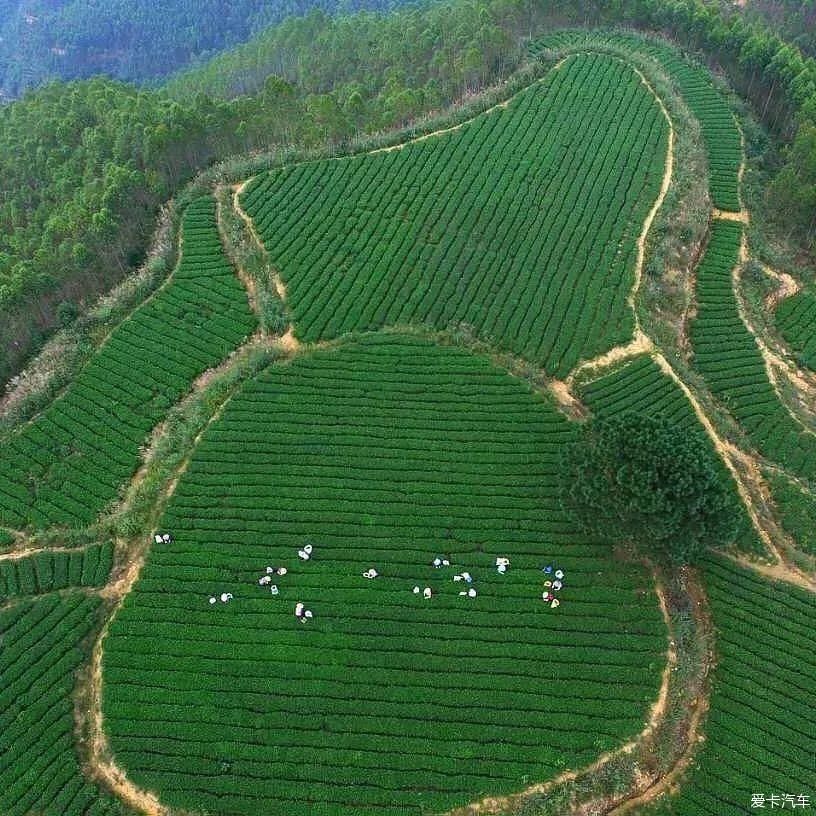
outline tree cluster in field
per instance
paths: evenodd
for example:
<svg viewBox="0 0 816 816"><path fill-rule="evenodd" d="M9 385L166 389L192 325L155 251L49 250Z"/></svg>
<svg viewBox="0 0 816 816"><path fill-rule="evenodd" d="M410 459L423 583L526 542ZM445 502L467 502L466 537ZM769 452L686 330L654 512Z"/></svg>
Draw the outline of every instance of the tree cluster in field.
<svg viewBox="0 0 816 816"><path fill-rule="evenodd" d="M662 417L654 417L635 412L625 412L615 416L597 419L585 425L580 440L565 453L565 477L562 487L562 502L588 532L611 543L628 542L641 554L676 563L694 562L707 548L731 544L739 527L738 509L733 496L727 489L704 436L697 429L689 430Z"/></svg>

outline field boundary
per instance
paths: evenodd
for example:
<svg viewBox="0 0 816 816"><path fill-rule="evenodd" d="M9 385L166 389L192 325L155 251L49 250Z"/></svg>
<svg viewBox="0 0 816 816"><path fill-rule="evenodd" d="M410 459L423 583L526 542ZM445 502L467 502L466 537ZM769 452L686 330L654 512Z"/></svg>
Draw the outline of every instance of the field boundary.
<svg viewBox="0 0 816 816"><path fill-rule="evenodd" d="M632 762L632 767L626 770L633 778L637 787L646 786L646 792L659 785L665 777L644 773L640 765L640 754L647 757L653 750L656 735L664 728L668 711L675 697L676 671L680 660L669 592L663 578L654 566L650 565L656 595L667 630L668 643L658 696L652 705L646 725L639 735L615 749L606 752L584 768L565 771L554 778L531 786L521 792L503 797L488 797L460 808L449 811L447 816L492 816L513 811L527 801L572 783L589 781L593 775L602 773L619 760ZM688 722L679 723L684 736L684 747L681 756L672 766L672 773L680 774L691 760L699 738L699 729L708 709L708 689L707 678L714 658L709 648L705 648L708 659L701 663L699 675L691 681L690 686L699 691L690 702ZM692 601L692 614L702 642L709 644L713 635L713 628L704 591L695 572L686 569L681 579L687 588ZM631 795L631 789L627 793L612 797L592 798L592 813L608 813ZM637 748L641 752L633 758ZM569 812L576 812L574 804Z"/></svg>

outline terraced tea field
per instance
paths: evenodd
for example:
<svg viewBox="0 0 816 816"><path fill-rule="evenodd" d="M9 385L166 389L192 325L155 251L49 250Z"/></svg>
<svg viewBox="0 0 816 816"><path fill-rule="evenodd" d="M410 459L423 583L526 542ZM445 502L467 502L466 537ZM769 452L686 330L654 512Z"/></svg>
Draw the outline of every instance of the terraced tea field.
<svg viewBox="0 0 816 816"><path fill-rule="evenodd" d="M181 260L169 283L130 316L112 334L62 396L29 423L5 440L0 458L0 523L13 527L87 524L93 521L139 464L140 448L150 431L203 371L217 364L256 328L243 287L224 256L216 228L214 199L205 196L190 206L184 217Z"/></svg>
<svg viewBox="0 0 816 816"><path fill-rule="evenodd" d="M273 167L248 180L193 200L181 216L179 263L163 286L120 322L56 401L0 443L0 816L321 816L619 813L740 816L758 792L816 797L816 696L814 543L816 439L788 409L766 370L762 346L741 314L740 252L749 213L740 209L741 137L730 103L707 71L665 42L628 33L566 31L534 40L530 52L559 56L538 81L475 117L393 148ZM702 433L741 518L739 533L694 570L631 559L624 536L616 547L590 540L560 502L567 454L584 421L626 413L667 417L682 436ZM710 229L696 268L683 272L685 310L676 348L651 335L639 289L661 285L642 273L656 234L688 203L673 194L689 123L668 121L679 94L698 121L709 164ZM252 311L259 301L237 242L219 240L231 188L258 260L266 253L291 326L271 337ZM807 289L778 306L775 327L800 366L812 366L813 297Z"/></svg>
<svg viewBox="0 0 816 816"><path fill-rule="evenodd" d="M666 798L642 812L651 816L708 816L713 813L737 814L752 811L752 796L764 794L766 809L771 809L771 796L777 797L775 807L780 809L785 796L787 809L805 809L802 803L810 799L816 774L816 668L813 623L816 612L815 595L758 577L722 558L711 558L703 569L717 634L719 664L715 672L704 745L679 796Z"/></svg>
<svg viewBox="0 0 816 816"><path fill-rule="evenodd" d="M0 788L0 808L5 816L121 816L127 811L117 800L101 792L83 777L74 739L74 717L73 706L74 672L86 656L81 644L94 625L99 604L97 599L75 594L65 598L51 595L38 600L22 602L0 612L0 677L4 678L0 692L0 775L4 783Z"/></svg>
<svg viewBox="0 0 816 816"><path fill-rule="evenodd" d="M71 587L101 587L107 582L113 562L113 543L93 545L81 549L59 551L45 550L25 557L0 560L0 605L10 598L43 594Z"/></svg>
<svg viewBox="0 0 816 816"><path fill-rule="evenodd" d="M758 450L773 462L783 465L796 475L811 479L816 478L816 436L790 415L769 380L763 359L755 339L741 319L733 286L732 271L737 265L742 232L741 224L715 220L709 245L698 269L697 294L699 307L697 316L690 327L695 367L704 375L713 392L720 397L748 434Z"/></svg>
<svg viewBox="0 0 816 816"><path fill-rule="evenodd" d="M286 286L297 336L305 342L333 338L348 332L414 322L441 328L464 323L499 346L541 364L547 371L562 377L581 359L592 357L631 338L634 316L626 300L633 286L637 238L660 189L667 149L668 125L653 94L629 66L604 55L572 56L502 108L480 116L457 130L395 150L334 161L305 163L259 176L242 192L241 204L254 221Z"/></svg>
<svg viewBox="0 0 816 816"><path fill-rule="evenodd" d="M741 135L736 121L723 95L714 85L711 74L702 66L683 59L675 48L662 41L625 32L588 32L583 29L557 32L534 41L530 47L531 54L539 54L548 49L556 51L599 48L613 44L655 60L680 90L687 105L699 122L709 164L709 188L713 206L726 211L739 212L741 208L739 192L742 157Z"/></svg>
<svg viewBox="0 0 816 816"><path fill-rule="evenodd" d="M640 566L615 564L606 551L575 534L557 501L559 451L574 435L570 423L528 388L479 357L412 337L378 334L272 368L242 391L203 438L162 522L176 537L172 545L155 547L133 592L112 625L105 653L105 716L116 756L139 786L156 791L173 807L233 814L417 813L443 810L489 793L511 792L566 767L579 765L639 732L656 691L667 638L648 575ZM560 609L541 602L544 563L560 564L567 576ZM268 564L289 566L276 597L257 583ZM478 597L462 597L452 575L470 570ZM292 613L299 600L315 613L304 627ZM441 552L453 562L450 568L434 569L430 562ZM507 575L495 572L496 555L512 559ZM313 559L302 564L295 553L312 541ZM235 595L226 605L207 602L224 591ZM434 590L430 600L412 592L414 585ZM381 574L372 581L361 576L372 566Z"/></svg>

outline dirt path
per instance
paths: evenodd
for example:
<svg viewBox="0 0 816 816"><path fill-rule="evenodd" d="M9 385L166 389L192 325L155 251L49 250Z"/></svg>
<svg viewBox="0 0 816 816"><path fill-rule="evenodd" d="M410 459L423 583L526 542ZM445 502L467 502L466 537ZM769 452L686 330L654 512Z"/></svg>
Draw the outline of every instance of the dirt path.
<svg viewBox="0 0 816 816"><path fill-rule="evenodd" d="M712 208L712 218L716 219L732 221L747 224L750 222L750 217L748 211L744 209L738 212L728 211Z"/></svg>
<svg viewBox="0 0 816 816"><path fill-rule="evenodd" d="M773 310L784 300L798 293L802 288L800 283L788 273L781 273L774 270L766 264L762 263L762 267L767 276L771 278L776 282L778 286L777 290L769 294L765 300L765 305L769 310Z"/></svg>
<svg viewBox="0 0 816 816"><path fill-rule="evenodd" d="M27 548L23 547L6 552L0 554L0 562L18 560L39 554L44 552L57 553L64 553L81 552L92 544L75 547L53 546L31 547Z"/></svg>
<svg viewBox="0 0 816 816"><path fill-rule="evenodd" d="M668 142L663 176L659 193L645 219L637 241L637 255L634 271L634 281L626 301L632 310L635 326L632 340L627 344L615 347L601 355L580 363L569 373L565 381L568 393L579 373L592 369L608 367L622 360L652 351L654 347L653 341L642 330L636 307L637 294L641 288L647 240L653 222L664 201L670 187L674 171L674 156L675 132L671 118L662 100L643 74L638 69L630 66L655 99L668 125Z"/></svg>
<svg viewBox="0 0 816 816"><path fill-rule="evenodd" d="M248 179L243 182L234 186L232 200L235 211L244 222L253 240L266 259L271 275L272 282L276 292L284 305L287 305L287 293L286 286L277 269L271 264L267 250L256 229L252 219L241 206L240 201L240 195L252 179ZM290 332L294 328L290 326Z"/></svg>
<svg viewBox="0 0 816 816"><path fill-rule="evenodd" d="M150 542L155 531L151 529L149 537L143 534L136 548L131 550L130 559L125 570L99 592L102 597L112 603L112 608L93 647L88 678L87 698L88 708L81 712L86 721L79 728L80 732L87 731L90 736L90 747L89 766L90 774L104 785L115 795L146 816L166 816L170 813L154 793L140 789L128 778L125 770L118 765L113 757L104 727L102 700L103 686L103 663L104 642L112 623L138 579L150 550ZM160 515L161 509L173 494L180 478L188 466L196 446L204 432L221 412L223 404L196 437L192 449L180 464L156 505L155 516Z"/></svg>
<svg viewBox="0 0 816 816"><path fill-rule="evenodd" d="M90 775L128 805L146 816L166 816L170 813L154 793L140 789L128 778L125 772L114 760L104 728L102 702L103 673L102 669L103 645L113 619L121 607L124 598L135 584L145 560L149 547L144 544L124 573L115 581L102 590L101 595L114 603L113 610L106 620L92 650L86 686L81 702L83 706L76 709L85 722L79 724L79 733L88 732L90 755L88 763Z"/></svg>
<svg viewBox="0 0 816 816"><path fill-rule="evenodd" d="M762 527L754 509L750 493L743 483L742 476L733 463L733 445L722 440L694 394L674 370L666 358L660 352L655 352L653 358L664 374L671 378L682 391L691 404L697 418L712 442L716 451L731 473L736 482L740 497L746 506L752 521L758 533L769 548L773 546L769 536Z"/></svg>
<svg viewBox="0 0 816 816"><path fill-rule="evenodd" d="M567 379L564 381L568 389L571 389L577 376L583 372L598 369L603 369L611 366L618 362L654 351L653 341L637 327L633 340L625 345L615 347L595 358L582 362L568 374Z"/></svg>
<svg viewBox="0 0 816 816"><path fill-rule="evenodd" d="M675 134L672 120L662 100L644 75L637 68L631 67L655 99L668 125L668 136L667 151L660 191L653 205L644 222L637 244L637 259L635 267L635 279L628 300L628 304L633 311L635 322L635 338L642 333L636 308L636 298L641 286L647 239L654 219L663 203L670 187L674 171L674 158Z"/></svg>
<svg viewBox="0 0 816 816"><path fill-rule="evenodd" d="M656 352L654 359L664 373L672 379L681 389L689 400L697 417L713 444L718 454L735 480L739 495L755 529L768 551L775 558L774 573L775 577L812 591L816 588L816 582L809 576L794 565L789 563L775 543L762 522L755 508L753 498L746 484L744 473L749 472L757 492L767 494L768 490L761 477L759 466L753 458L730 443L722 440L694 394L676 373L663 355ZM746 558L740 562L757 571L762 571L759 564ZM736 459L746 466L746 470L739 470L734 463Z"/></svg>
<svg viewBox="0 0 816 816"><path fill-rule="evenodd" d="M816 580L810 578L805 574L796 570L789 565L781 561L771 564L762 563L754 561L745 556L732 553L721 553L726 557L742 566L773 580L791 584L812 593L816 593Z"/></svg>
<svg viewBox="0 0 816 816"><path fill-rule="evenodd" d="M751 321L745 301L742 295L740 275L742 266L747 260L749 256L747 236L743 233L740 255L740 262L732 271L732 286L740 318L748 331L754 338L763 360L768 378L779 400L791 418L806 432L814 433L813 428L809 427L797 413L793 411L784 398L779 385L778 372L782 372L790 381L798 391L807 397L810 405L816 406L816 384L812 383L803 372L799 372L793 364L770 349Z"/></svg>
<svg viewBox="0 0 816 816"><path fill-rule="evenodd" d="M691 712L683 733L684 748L669 772L654 779L646 787L606 812L608 816L622 816L648 804L663 795L675 791L680 779L688 769L700 744L705 740L701 730L710 705L710 688L709 675L715 663L715 658L712 647L715 630L707 597L698 576L690 568L685 568L685 583L691 603L697 631L707 644L705 661L702 670L702 681L699 692L691 702Z"/></svg>
<svg viewBox="0 0 816 816"><path fill-rule="evenodd" d="M90 774L99 780L117 796L147 816L166 816L170 812L159 801L154 793L141 790L129 780L124 770L115 763L105 732L102 707L103 677L102 667L104 644L111 624L137 581L150 551L152 539L155 530L151 529L148 536L147 531L136 540L129 542L117 541L120 546L130 546L129 560L125 569L98 593L113 606L93 647L86 693L87 705L79 710L84 722L78 724L79 733L89 733L90 754L88 763ZM230 394L219 406L195 437L187 453L160 494L153 508L152 524L157 523L164 508L174 493L180 479L186 471L201 439L211 425L219 419L230 399ZM153 456L150 450L145 458L146 463L152 461ZM220 368L227 367L234 358L234 354ZM132 485L127 495L133 497ZM245 344L237 353L247 349Z"/></svg>
<svg viewBox="0 0 816 816"><path fill-rule="evenodd" d="M582 403L571 393L569 385L564 381L552 379L548 381L547 386L548 389L564 412L571 418L577 418L585 415L586 410Z"/></svg>
<svg viewBox="0 0 816 816"><path fill-rule="evenodd" d="M278 338L277 338L276 343L283 349L288 352L293 354L299 352L302 348L300 341L295 337L293 328L291 325L286 333Z"/></svg>

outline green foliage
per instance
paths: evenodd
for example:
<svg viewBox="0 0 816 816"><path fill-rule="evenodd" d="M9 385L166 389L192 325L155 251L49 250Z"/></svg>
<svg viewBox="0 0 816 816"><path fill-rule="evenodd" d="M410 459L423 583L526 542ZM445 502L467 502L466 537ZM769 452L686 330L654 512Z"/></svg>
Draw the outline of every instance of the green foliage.
<svg viewBox="0 0 816 816"><path fill-rule="evenodd" d="M467 322L480 336L542 365L550 372L563 376L579 359L591 357L631 337L634 317L625 297L631 289L637 236L659 190L667 144L667 125L653 97L632 70L609 56L579 54L515 97L505 109L482 115L455 132L383 152L337 161L312 162L262 175L248 185L240 202L254 220L274 266L284 279L298 337L309 341L337 337L347 331L410 323L428 323L440 328Z"/></svg>
<svg viewBox="0 0 816 816"><path fill-rule="evenodd" d="M766 471L764 475L771 489L771 495L783 528L792 538L799 549L812 555L816 555L816 496L806 492L782 474L774 471Z"/></svg>
<svg viewBox="0 0 816 816"><path fill-rule="evenodd" d="M387 9L400 0L355 0L339 3L334 0L231 0L165 0L158 15L154 0L111 0L101 3L90 0L70 0L66 2L21 4L15 0L1 0L0 5L0 95L16 95L51 78L74 79L102 74L125 80L143 81L164 76L194 61L242 41L254 31L277 22L289 15L301 16L316 9L331 13L340 10L347 14L360 8Z"/></svg>
<svg viewBox="0 0 816 816"><path fill-rule="evenodd" d="M218 202L220 225L227 255L238 268L251 279L254 289L255 304L261 331L268 334L282 334L287 331L290 321L286 311L286 307L274 285L274 272L269 263L265 252L254 237L245 221L234 208L232 188L221 186L215 194Z"/></svg>
<svg viewBox="0 0 816 816"><path fill-rule="evenodd" d="M111 569L113 557L113 544L108 542L71 551L45 551L17 559L0 561L0 605L13 597L36 595L78 586L95 587L105 584Z"/></svg>
<svg viewBox="0 0 816 816"><path fill-rule="evenodd" d="M10 435L0 453L0 518L11 527L88 524L117 494L118 489L138 464L139 450L147 435L200 373L222 361L255 327L244 290L224 256L215 221L214 199L203 197L189 206L184 216L182 259L169 283L128 318L111 335L63 395L27 425Z"/></svg>
<svg viewBox="0 0 816 816"><path fill-rule="evenodd" d="M776 325L785 340L795 353L800 364L816 371L816 295L810 292L801 292L782 301L777 308L775 314Z"/></svg>
<svg viewBox="0 0 816 816"><path fill-rule="evenodd" d="M779 220L789 229L798 228L812 235L816 234L816 123L804 125L800 128L793 143L786 153L786 164L773 180L769 190L770 199Z"/></svg>
<svg viewBox="0 0 816 816"><path fill-rule="evenodd" d="M816 753L816 642L813 625L816 614L815 595L787 584L772 583L724 558L710 558L703 564L704 580L717 633L717 664L712 677L712 694L705 727L705 741L698 747L692 767L676 796L663 796L639 812L647 816L736 816L750 811L753 793L781 796L811 796L814 774L812 758Z"/></svg>
<svg viewBox="0 0 816 816"><path fill-rule="evenodd" d="M95 625L99 601L79 592L65 597L50 596L34 601L21 602L0 613L0 754L2 765L3 784L0 788L0 811L6 816L122 816L129 811L117 800L102 792L84 778L74 742L74 673L85 656L80 644Z"/></svg>
<svg viewBox="0 0 816 816"><path fill-rule="evenodd" d="M165 87L172 96L181 100L200 93L223 99L266 92L269 79L277 77L313 96L312 103L329 115L342 116L346 127L366 121L372 130L387 123L406 122L412 117L483 84L517 64L521 51L517 37L526 26L547 18L548 9L526 6L519 0L502 4L474 3L455 2L412 5L386 15L369 13L332 17L318 13L288 19L238 47L171 79Z"/></svg>
<svg viewBox="0 0 816 816"><path fill-rule="evenodd" d="M639 731L658 685L667 635L644 569L614 563L605 546L584 539L558 506L559 450L574 438L574 427L523 383L469 352L410 336L376 333L270 367L231 398L218 420L204 433L159 525L175 535L172 544L153 547L139 580L112 624L106 643L104 713L112 748L131 778L175 809L234 814L287 813L417 814L443 811L489 793L509 793L568 767L580 766ZM540 597L548 561L566 570L561 607L552 610ZM267 565L287 565L278 597L257 582ZM452 574L470 570L478 596L462 599ZM292 615L297 600L315 612L307 627ZM450 556L452 568L435 570L430 563L438 553ZM308 540L314 545L311 561L299 562L296 552ZM416 584L435 588L430 602L412 594ZM496 573L496 555L512 558L507 575ZM210 595L233 592L230 603L209 605ZM360 575L373 565L381 575L370 582Z"/></svg>
<svg viewBox="0 0 816 816"><path fill-rule="evenodd" d="M801 48L803 52L812 57L816 55L816 5L806 0L754 0L741 6L736 6L728 0L720 0L721 5L726 13L755 22L764 22L770 30L776 32L779 36Z"/></svg>
<svg viewBox="0 0 816 816"><path fill-rule="evenodd" d="M709 161L709 184L713 205L723 210L740 211L739 174L742 156L742 148L739 128L724 96L713 84L712 76L707 68L684 59L673 46L630 33L597 34L581 30L557 32L535 41L530 45L530 52L536 55L551 49L559 50L584 47L606 42L622 45L656 60L677 85L686 103L699 121Z"/></svg>
<svg viewBox="0 0 816 816"><path fill-rule="evenodd" d="M648 355L642 355L612 372L579 387L578 393L581 399L592 411L594 415L603 419L619 417L629 412L664 420L684 435L701 435L708 449L712 466L716 468L720 483L725 486L731 498L731 504L739 514L738 526L733 543L739 549L762 555L766 554L765 548L739 498L736 483L706 436L702 436L702 429L690 402L678 385L665 375ZM732 544L729 540L722 544Z"/></svg>
<svg viewBox="0 0 816 816"><path fill-rule="evenodd" d="M634 412L624 412L609 418L593 420L585 425L580 440L566 452L562 498L565 508L573 513L586 531L613 544L627 542L645 554L667 558L676 563L694 562L708 546L723 546L732 542L739 528L737 510L732 497L723 485L721 473L712 460L710 449L700 431L685 430L663 417Z"/></svg>
<svg viewBox="0 0 816 816"><path fill-rule="evenodd" d="M201 168L238 153L296 144L307 149L325 141L336 144L356 133L391 128L446 104L516 66L522 51L508 40L507 30L519 24L516 6L497 11L494 20L475 13L472 5L459 1L450 8L435 4L402 17L357 15L336 22L320 13L292 20L269 34L278 50L251 70L243 60L237 72L253 95L214 101L205 79L180 80L172 85L175 102L163 92L146 92L103 79L51 85L0 110L0 308L6 318L0 326L0 382L6 379L58 323L56 308L64 299L84 303L122 277L143 253L158 205ZM465 67L461 57L480 44L478 69ZM163 16L151 15L168 36L180 36Z"/></svg>
<svg viewBox="0 0 816 816"><path fill-rule="evenodd" d="M816 65L762 27L722 15L699 0L680 0L669 5L655 0L626 0L621 4L567 4L555 9L518 0L508 2L457 0L398 11L392 15L361 14L336 18L318 14L286 21L242 47L174 80L168 88L177 101L103 80L52 86L3 109L0 121L0 176L3 180L0 220L0 306L7 317L0 329L0 380L6 379L57 323L56 304L68 299L81 303L111 285L144 250L152 218L160 202L201 167L235 153L292 144L314 145L324 139L336 144L353 134L392 127L433 111L510 72L521 60L523 39L557 20L583 23L624 22L663 31L720 62L770 126L791 139L799 125L816 124ZM786 180L778 184L783 219L805 238L813 232L816 213L808 203L811 154L806 129L789 155ZM733 175L732 125L726 121L716 140L709 139L714 174ZM697 115L716 126L719 110L706 108L711 83L694 69L702 90ZM721 189L712 181L712 191L723 207L734 207L731 181ZM186 38L162 18L162 36ZM725 165L713 153L721 142ZM120 5L114 3L109 13L122 17ZM228 103L211 99L238 96Z"/></svg>
<svg viewBox="0 0 816 816"><path fill-rule="evenodd" d="M59 325L64 328L71 324L79 315L79 311L77 305L71 301L63 301L57 308L57 312L56 314Z"/></svg>
<svg viewBox="0 0 816 816"><path fill-rule="evenodd" d="M690 327L690 336L694 353L693 364L706 379L713 393L720 398L744 429L757 449L769 459L789 469L791 473L810 479L816 478L816 437L790 415L768 378L763 359L755 340L740 318L732 281L732 271L737 265L742 232L741 224L718 220L713 223L710 243L698 268L697 277L698 312Z"/></svg>
<svg viewBox="0 0 816 816"><path fill-rule="evenodd" d="M0 110L0 308L6 317L0 331L0 380L11 373L41 332L65 321L64 301L82 302L89 293L100 292L121 277L141 251L161 201L200 164L211 159L216 146L225 149L219 134L229 116L214 109L195 112L158 95L100 79L66 86L54 84ZM209 122L213 133L193 129L195 121Z"/></svg>

